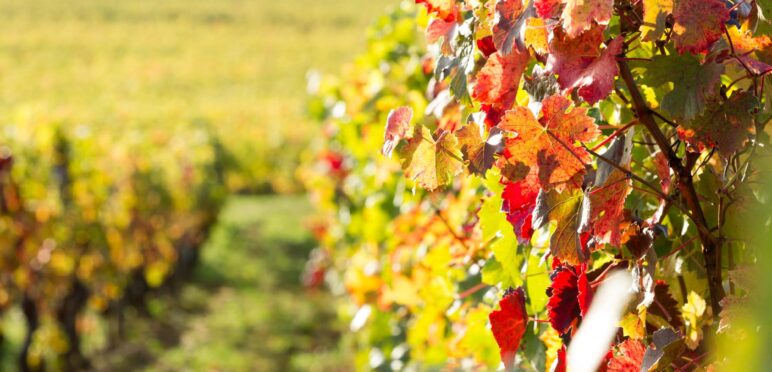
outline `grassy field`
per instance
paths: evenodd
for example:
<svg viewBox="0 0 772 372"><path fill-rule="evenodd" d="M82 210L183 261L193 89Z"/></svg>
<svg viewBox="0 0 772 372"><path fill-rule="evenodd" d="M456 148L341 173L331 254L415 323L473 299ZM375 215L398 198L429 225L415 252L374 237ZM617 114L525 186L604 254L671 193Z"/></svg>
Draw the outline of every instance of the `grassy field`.
<svg viewBox="0 0 772 372"><path fill-rule="evenodd" d="M4 26L0 41L0 127L6 124L61 123L64 127L76 129L85 126L96 130L127 131L137 130L170 131L186 130L193 123L205 123L215 128L245 169L230 180L232 186L257 188L261 184L270 184L280 190L292 189L295 185L291 178L298 151L318 130L304 116L306 73L312 69L334 73L364 47L367 24L397 0L278 0L166 0L109 1L87 0L62 1L54 0L1 0L0 15Z"/></svg>

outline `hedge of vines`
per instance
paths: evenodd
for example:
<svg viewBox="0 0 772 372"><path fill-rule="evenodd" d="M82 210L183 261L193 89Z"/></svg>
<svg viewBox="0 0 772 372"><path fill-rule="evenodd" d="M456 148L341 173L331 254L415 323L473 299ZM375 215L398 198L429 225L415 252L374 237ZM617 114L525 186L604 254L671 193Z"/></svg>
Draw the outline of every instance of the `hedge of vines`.
<svg viewBox="0 0 772 372"><path fill-rule="evenodd" d="M185 133L172 134L149 130L124 130L96 131L85 126L62 126L26 122L22 125L9 125L0 130L0 310L4 313L13 306L20 307L24 315L26 334L18 360L18 370L80 370L90 365L81 344L95 329L82 319L87 312L103 317L109 326L109 344L120 342L125 330L124 313L130 307L146 313L146 297L162 289L178 285L189 273L198 256L198 248L215 220L226 194L223 179L228 157L221 145L205 126L192 125Z"/></svg>
<svg viewBox="0 0 772 372"><path fill-rule="evenodd" d="M765 168L757 163L769 153L766 125L770 119L772 46L772 3L752 0L416 0L383 17L370 32L369 49L338 77L323 81L309 107L324 124L324 139L301 173L320 214L313 228L321 244L308 266L308 285L326 284L345 298L342 316L350 322L351 333L344 344L354 350L358 368L499 368L511 370L566 370L566 353L592 305L594 294L614 271L627 271L633 278L628 301L612 338L596 368L603 370L689 370L711 367L733 368L730 358L710 351L720 341L741 342L751 336L732 326L749 302L757 244L748 232L749 211L769 199L758 181Z"/></svg>

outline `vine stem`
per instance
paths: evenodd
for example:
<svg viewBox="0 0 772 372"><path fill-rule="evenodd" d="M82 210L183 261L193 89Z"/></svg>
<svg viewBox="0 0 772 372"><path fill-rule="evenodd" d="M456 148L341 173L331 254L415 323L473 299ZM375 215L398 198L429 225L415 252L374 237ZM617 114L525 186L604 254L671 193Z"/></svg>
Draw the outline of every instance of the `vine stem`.
<svg viewBox="0 0 772 372"><path fill-rule="evenodd" d="M636 124L638 124L638 120L636 119L615 130L615 131L600 143L593 147L592 151L597 151L604 146L631 127Z"/></svg>
<svg viewBox="0 0 772 372"><path fill-rule="evenodd" d="M695 224L697 225L698 235L703 247L703 257L708 280L711 306L714 318L718 318L721 308L720 302L725 295L722 283L721 260L720 245L710 232L707 221L695 188L691 171L699 155L687 152L684 161L675 153L666 137L658 126L652 113L636 84L627 61L618 60L619 74L627 87L630 94L634 112L640 121L644 125L668 160L669 165L677 177L679 190Z"/></svg>

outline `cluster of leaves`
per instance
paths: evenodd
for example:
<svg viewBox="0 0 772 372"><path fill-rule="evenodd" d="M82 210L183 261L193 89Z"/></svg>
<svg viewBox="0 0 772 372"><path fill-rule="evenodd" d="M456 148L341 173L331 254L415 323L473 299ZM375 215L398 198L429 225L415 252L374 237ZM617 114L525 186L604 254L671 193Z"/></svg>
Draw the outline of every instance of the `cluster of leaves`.
<svg viewBox="0 0 772 372"><path fill-rule="evenodd" d="M742 225L750 207L766 201L765 191L753 183L763 169L755 163L768 153L766 126L772 102L772 41L769 37L772 3L754 0L422 0L381 20L368 50L346 74L345 81L326 84L313 106L326 123L325 141L303 173L322 215L315 230L322 245L310 267L324 271L331 287L349 294L358 364L396 370L406 365L466 367L504 364L507 369L565 370L565 354L592 303L594 292L614 270L626 270L632 274L631 298L600 368L610 370L689 369L732 362L709 352L711 337L743 337L732 333L733 318L747 296L748 287L736 282L754 261L755 244ZM415 28L423 29L428 47L423 49Z"/></svg>
<svg viewBox="0 0 772 372"><path fill-rule="evenodd" d="M0 305L2 312L19 304L26 320L27 335L19 358L20 370L78 370L87 366L87 357L81 349L81 335L94 331L94 315L116 322L110 342L119 341L124 311L132 306L146 312L145 299L154 289L182 279L197 255L196 251L215 219L226 194L223 177L226 156L217 140L206 127L191 127L189 132L172 136L159 131L98 132L84 126L62 129L53 124L26 123L7 127L0 136Z"/></svg>

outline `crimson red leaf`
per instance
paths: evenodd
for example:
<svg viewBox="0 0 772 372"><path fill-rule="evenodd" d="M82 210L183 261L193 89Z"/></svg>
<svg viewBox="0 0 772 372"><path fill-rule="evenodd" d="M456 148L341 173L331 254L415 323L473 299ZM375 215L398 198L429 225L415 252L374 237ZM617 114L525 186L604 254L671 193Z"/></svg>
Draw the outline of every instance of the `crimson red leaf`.
<svg viewBox="0 0 772 372"><path fill-rule="evenodd" d="M487 58L491 55L496 52L496 48L493 41L493 37L490 35L476 41L477 46L481 53Z"/></svg>
<svg viewBox="0 0 772 372"><path fill-rule="evenodd" d="M499 302L500 309L490 313L489 318L491 324L491 328L500 350L501 360L505 365L507 370L511 370L513 366L516 353L526 329L528 318L525 307L525 294L523 288L520 287L514 290L509 290Z"/></svg>
<svg viewBox="0 0 772 372"><path fill-rule="evenodd" d="M578 277L572 268L563 266L558 268L551 274L552 282L548 290L549 299L546 306L548 313L548 318L551 325L558 333L564 334L581 315L581 310L579 304L579 296Z"/></svg>
<svg viewBox="0 0 772 372"><path fill-rule="evenodd" d="M507 215L507 219L513 227L518 240L522 244L527 243L531 238L534 230L531 223L532 215L539 189L536 183L529 180L521 180L516 182L505 182L505 186L502 194L503 204L502 209Z"/></svg>
<svg viewBox="0 0 772 372"><path fill-rule="evenodd" d="M582 265L579 271L579 274L577 279L578 297L578 303L580 310L581 315L584 316L588 311L592 301L593 295L593 290L589 282L588 278L586 274L585 265Z"/></svg>

